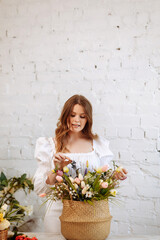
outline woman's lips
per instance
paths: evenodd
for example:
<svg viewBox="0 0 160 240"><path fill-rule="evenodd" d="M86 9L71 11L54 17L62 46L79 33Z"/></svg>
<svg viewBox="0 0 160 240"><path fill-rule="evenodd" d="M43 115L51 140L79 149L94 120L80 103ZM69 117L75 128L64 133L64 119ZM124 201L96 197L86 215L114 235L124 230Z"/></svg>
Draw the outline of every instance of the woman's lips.
<svg viewBox="0 0 160 240"><path fill-rule="evenodd" d="M81 126L78 124L72 124L74 128L75 127L77 128Z"/></svg>

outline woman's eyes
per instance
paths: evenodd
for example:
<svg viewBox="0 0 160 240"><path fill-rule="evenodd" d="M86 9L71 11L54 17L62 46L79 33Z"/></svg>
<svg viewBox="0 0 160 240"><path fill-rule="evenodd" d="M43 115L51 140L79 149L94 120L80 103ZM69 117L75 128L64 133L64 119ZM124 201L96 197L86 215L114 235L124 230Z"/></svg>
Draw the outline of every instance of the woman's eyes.
<svg viewBox="0 0 160 240"><path fill-rule="evenodd" d="M80 118L85 118L85 116L80 116ZM71 115L71 117L75 117L75 115Z"/></svg>

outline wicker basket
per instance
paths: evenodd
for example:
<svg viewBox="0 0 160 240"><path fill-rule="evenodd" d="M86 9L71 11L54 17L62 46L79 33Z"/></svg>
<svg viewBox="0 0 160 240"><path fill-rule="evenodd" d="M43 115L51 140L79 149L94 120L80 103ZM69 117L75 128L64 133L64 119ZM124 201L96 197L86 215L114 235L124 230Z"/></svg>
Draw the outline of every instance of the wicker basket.
<svg viewBox="0 0 160 240"><path fill-rule="evenodd" d="M106 200L94 201L94 205L90 205L90 204L78 201L64 200L63 203L63 209L61 217L60 215L61 227L61 231L63 236L68 240L105 240L108 236L110 232L110 226L111 218L112 218L109 211L108 201Z"/></svg>
<svg viewBox="0 0 160 240"><path fill-rule="evenodd" d="M8 233L8 229L4 229L6 230L0 230L0 240L7 240Z"/></svg>

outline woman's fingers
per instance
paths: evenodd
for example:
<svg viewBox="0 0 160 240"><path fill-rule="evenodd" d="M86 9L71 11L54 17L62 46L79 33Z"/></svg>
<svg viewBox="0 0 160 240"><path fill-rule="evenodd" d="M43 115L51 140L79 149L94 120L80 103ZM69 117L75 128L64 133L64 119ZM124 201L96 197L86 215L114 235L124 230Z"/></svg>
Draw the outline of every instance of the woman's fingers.
<svg viewBox="0 0 160 240"><path fill-rule="evenodd" d="M66 156L62 153L56 153L55 155L54 153L54 158L58 158L59 160L63 159L64 161L65 159L72 160L70 158Z"/></svg>
<svg viewBox="0 0 160 240"><path fill-rule="evenodd" d="M58 167L63 168L65 166L66 166L72 162L72 160L68 157L66 156L62 153L56 153L54 156L54 165L56 166L57 163Z"/></svg>
<svg viewBox="0 0 160 240"><path fill-rule="evenodd" d="M123 178L123 173L121 172L118 173L118 177L121 181Z"/></svg>
<svg viewBox="0 0 160 240"><path fill-rule="evenodd" d="M120 175L120 179L123 180L127 178L127 174L126 176L127 172L125 169L121 169L123 170L119 173ZM124 172L124 170L125 170L125 171Z"/></svg>
<svg viewBox="0 0 160 240"><path fill-rule="evenodd" d="M72 161L69 157L65 156L65 159L67 159Z"/></svg>
<svg viewBox="0 0 160 240"><path fill-rule="evenodd" d="M55 159L61 160L62 158L59 154L55 154L54 156L54 160Z"/></svg>
<svg viewBox="0 0 160 240"><path fill-rule="evenodd" d="M61 153L59 153L59 155L64 161L66 158L66 156Z"/></svg>
<svg viewBox="0 0 160 240"><path fill-rule="evenodd" d="M54 166L59 168L61 165L61 161L57 159L54 159Z"/></svg>
<svg viewBox="0 0 160 240"><path fill-rule="evenodd" d="M72 162L72 160L67 160L63 161L64 166L66 166Z"/></svg>
<svg viewBox="0 0 160 240"><path fill-rule="evenodd" d="M128 172L124 167L122 170L124 173L125 174L129 173Z"/></svg>
<svg viewBox="0 0 160 240"><path fill-rule="evenodd" d="M121 172L116 172L115 175L116 179L119 180L125 180L127 177L128 176L124 173L127 173L127 171L119 171Z"/></svg>

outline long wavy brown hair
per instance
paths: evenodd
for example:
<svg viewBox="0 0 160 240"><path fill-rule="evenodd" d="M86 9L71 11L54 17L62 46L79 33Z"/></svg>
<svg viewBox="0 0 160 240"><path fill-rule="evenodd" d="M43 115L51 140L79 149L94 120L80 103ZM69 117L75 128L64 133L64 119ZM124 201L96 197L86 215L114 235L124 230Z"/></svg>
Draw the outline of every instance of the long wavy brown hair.
<svg viewBox="0 0 160 240"><path fill-rule="evenodd" d="M69 123L70 116L74 106L77 104L81 105L84 109L87 119L86 125L82 131L84 138L92 140L98 138L98 135L92 133L92 126L93 122L92 117L92 106L88 99L81 95L74 95L68 99L65 103L63 107L62 111L57 123L57 127L55 130L56 150L56 152L64 152L66 151L66 147L65 146L67 142L68 132L70 131L68 127Z"/></svg>

